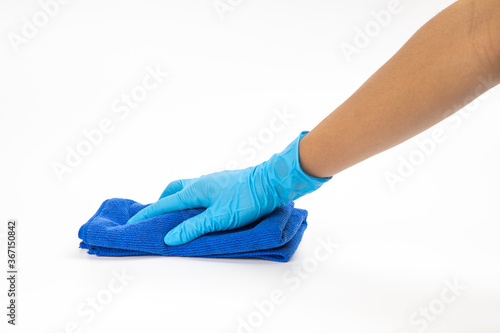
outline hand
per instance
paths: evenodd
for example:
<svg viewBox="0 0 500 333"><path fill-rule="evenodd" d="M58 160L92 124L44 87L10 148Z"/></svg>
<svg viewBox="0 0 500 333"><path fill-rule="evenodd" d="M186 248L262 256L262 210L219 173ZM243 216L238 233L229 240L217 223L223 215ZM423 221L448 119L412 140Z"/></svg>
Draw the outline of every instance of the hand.
<svg viewBox="0 0 500 333"><path fill-rule="evenodd" d="M186 243L207 233L237 228L246 225L271 212L277 207L283 205L317 189L331 178L315 178L307 175L300 168L298 156L298 148L299 140L307 133L305 131L281 153L273 155L269 160L256 166L240 170L224 171L202 176L198 178L174 181L168 185L157 202L152 204L140 211L129 220L127 224L136 222L166 213L187 209L205 207L205 211L185 221L174 228L166 235L164 240L167 245L180 245Z"/></svg>

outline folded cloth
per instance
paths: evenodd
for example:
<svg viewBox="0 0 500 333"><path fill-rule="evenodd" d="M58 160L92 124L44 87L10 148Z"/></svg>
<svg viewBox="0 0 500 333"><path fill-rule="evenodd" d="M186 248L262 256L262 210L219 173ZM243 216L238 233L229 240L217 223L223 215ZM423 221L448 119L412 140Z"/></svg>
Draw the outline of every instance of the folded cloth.
<svg viewBox="0 0 500 333"><path fill-rule="evenodd" d="M271 213L245 226L235 229L206 234L186 244L175 246L169 246L164 243L164 236L173 228L185 220L201 213L205 209L192 209L165 214L127 225L128 219L147 206L128 199L109 199L104 202L92 218L80 228L78 236L82 241L79 246L84 249L88 249L88 253L100 256L118 256L151 255L203 257L216 258L258 258L282 262L288 261L297 249L307 225L306 219L307 211L294 208L293 202L277 208Z"/></svg>

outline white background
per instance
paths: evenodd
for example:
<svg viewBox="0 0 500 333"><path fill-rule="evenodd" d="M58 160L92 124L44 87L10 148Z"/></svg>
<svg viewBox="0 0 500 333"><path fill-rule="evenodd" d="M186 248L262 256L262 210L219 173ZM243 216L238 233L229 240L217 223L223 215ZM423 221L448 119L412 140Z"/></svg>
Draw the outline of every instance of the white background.
<svg viewBox="0 0 500 333"><path fill-rule="evenodd" d="M309 130L346 99L401 46L418 28L453 1L401 1L400 11L349 62L340 49L342 43L353 44L357 26L362 29L374 19L369 13L387 8L389 1L232 1L231 9L220 15L211 0L195 1L75 1L68 2L16 51L8 37L22 32L24 23L42 10L38 1L1 1L0 6L0 153L2 157L0 178L1 268L6 271L6 220L18 218L19 266L18 327L6 325L6 279L0 279L1 332L66 332L120 332L149 331L196 332L236 332L241 319L253 318L254 326L240 332L500 332L500 257L498 197L500 160L498 156L500 91L494 91L453 122L444 122L401 145L341 173L319 191L298 200L295 206L309 210L309 226L298 250L290 262L152 257L120 258L95 257L78 248L78 230L107 198L122 197L145 203L154 202L170 181L222 170L234 159L241 167L258 164L283 148L303 130ZM65 162L68 152L86 139L82 132L94 129L107 117L114 126L79 164L59 180L52 165ZM159 67L170 75L124 118L113 112L112 104L141 84L149 68ZM401 160L420 154L417 143L430 137L437 128L447 135L414 171L392 189L384 177L387 172L396 172ZM277 108L293 115L252 158L237 149L251 137L266 134ZM272 290L284 292L284 299L264 318L254 303L269 300ZM447 305L439 299L448 279L466 287L454 301ZM322 262L313 257L319 240L329 238L340 245ZM122 269L134 279L108 300L108 285ZM432 306L437 314L425 328L410 321L420 309ZM79 314L78 308L89 309L87 300L98 297L109 302L92 316ZM294 285L285 277L295 276Z"/></svg>

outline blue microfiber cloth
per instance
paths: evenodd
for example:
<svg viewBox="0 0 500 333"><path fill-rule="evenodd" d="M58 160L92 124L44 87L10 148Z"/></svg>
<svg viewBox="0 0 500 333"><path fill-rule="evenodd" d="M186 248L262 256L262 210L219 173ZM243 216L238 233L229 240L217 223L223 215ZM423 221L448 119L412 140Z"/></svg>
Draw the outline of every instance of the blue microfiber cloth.
<svg viewBox="0 0 500 333"><path fill-rule="evenodd" d="M204 257L215 258L259 258L282 262L288 261L297 249L307 225L306 219L307 211L294 208L293 202L277 208L271 213L241 228L207 234L188 243L177 246L169 246L164 243L164 236L173 228L185 220L201 213L205 209L191 209L162 215L127 225L126 221L146 206L129 199L109 199L104 202L92 218L80 228L78 236L82 241L79 247L88 249L88 253L100 256L117 256L150 255Z"/></svg>

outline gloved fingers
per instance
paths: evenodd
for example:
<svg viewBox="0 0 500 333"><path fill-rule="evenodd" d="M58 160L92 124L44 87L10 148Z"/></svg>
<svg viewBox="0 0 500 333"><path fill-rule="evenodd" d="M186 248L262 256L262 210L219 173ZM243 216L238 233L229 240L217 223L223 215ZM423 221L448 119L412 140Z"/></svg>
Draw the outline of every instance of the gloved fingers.
<svg viewBox="0 0 500 333"><path fill-rule="evenodd" d="M162 193L159 199L169 196L176 193L180 191L192 181L192 179L185 179L181 180L178 180L170 182Z"/></svg>
<svg viewBox="0 0 500 333"><path fill-rule="evenodd" d="M203 212L183 222L168 232L164 239L165 244L172 246L181 245L191 241L207 233L223 230L223 226L225 224L221 217L214 217L210 208Z"/></svg>
<svg viewBox="0 0 500 333"><path fill-rule="evenodd" d="M181 191L169 196L165 197L150 205L146 207L133 216L127 223L128 224L133 223L160 215L168 213L187 209L192 208L198 208L196 202L196 198L193 200L183 193L182 189Z"/></svg>

